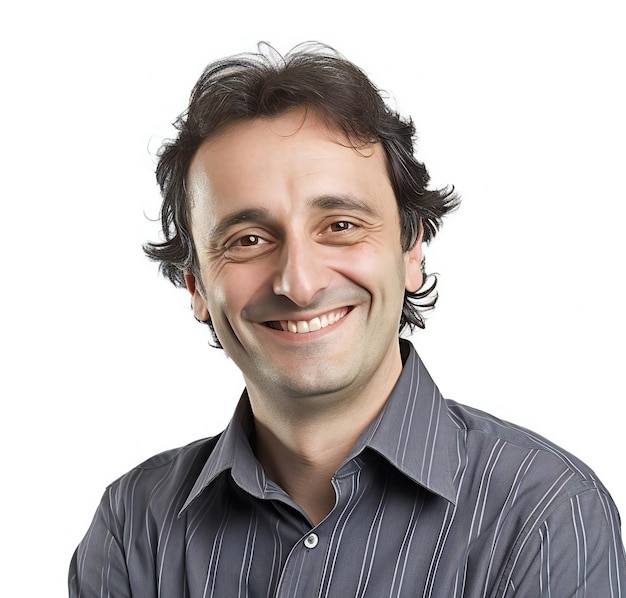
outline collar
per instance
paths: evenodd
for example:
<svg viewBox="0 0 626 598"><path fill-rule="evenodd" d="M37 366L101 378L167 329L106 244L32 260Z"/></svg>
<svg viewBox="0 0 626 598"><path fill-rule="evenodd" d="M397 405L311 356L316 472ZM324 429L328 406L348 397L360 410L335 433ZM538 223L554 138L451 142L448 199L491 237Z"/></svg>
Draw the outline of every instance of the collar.
<svg viewBox="0 0 626 598"><path fill-rule="evenodd" d="M413 481L454 504L456 495L452 465L457 448L457 430L450 419L446 404L410 341L399 339L404 363L402 372L384 408L376 419L366 428L348 457L349 462L366 448L376 451L392 465ZM285 494L268 479L254 455L250 442L254 427L247 392L244 391L229 424L217 442L180 511L179 515L223 472L230 470L233 480L244 490L255 497L267 499Z"/></svg>
<svg viewBox="0 0 626 598"><path fill-rule="evenodd" d="M411 343L400 338L401 350L404 364L402 372L381 414L364 432L352 451L351 456L367 447L379 453L392 465L410 479L455 505L456 500L456 485L454 481L454 466L458 445L458 429L451 420L446 403Z"/></svg>
<svg viewBox="0 0 626 598"><path fill-rule="evenodd" d="M217 477L224 472L229 470L235 482L244 490L250 494L259 498L269 498L270 491L279 490L271 481L267 479L262 468L254 455L250 442L254 429L253 418L246 389L244 390L231 421L219 438L179 513L179 516L204 489L214 482Z"/></svg>

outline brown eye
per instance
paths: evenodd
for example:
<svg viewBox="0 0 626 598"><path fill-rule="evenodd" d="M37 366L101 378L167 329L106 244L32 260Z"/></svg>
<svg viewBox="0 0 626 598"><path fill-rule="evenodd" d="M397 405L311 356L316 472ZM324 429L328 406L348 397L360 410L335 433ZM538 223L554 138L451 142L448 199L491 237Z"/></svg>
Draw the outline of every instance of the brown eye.
<svg viewBox="0 0 626 598"><path fill-rule="evenodd" d="M258 235L252 234L248 234L237 238L231 243L227 246L227 250L234 251L238 249L247 248L252 248L268 244L268 241L262 237Z"/></svg>
<svg viewBox="0 0 626 598"><path fill-rule="evenodd" d="M255 235L246 235L239 240L239 244L242 246L252 246L257 245L261 242L260 237L259 237Z"/></svg>
<svg viewBox="0 0 626 598"><path fill-rule="evenodd" d="M342 232L348 230L354 226L352 223L345 221L339 221L330 225L329 229L333 232Z"/></svg>

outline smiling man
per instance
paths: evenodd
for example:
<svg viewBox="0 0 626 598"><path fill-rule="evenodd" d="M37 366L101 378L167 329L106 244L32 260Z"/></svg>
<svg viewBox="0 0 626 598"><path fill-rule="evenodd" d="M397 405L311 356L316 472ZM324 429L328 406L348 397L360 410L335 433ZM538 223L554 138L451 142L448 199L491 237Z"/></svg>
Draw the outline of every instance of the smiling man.
<svg viewBox="0 0 626 598"><path fill-rule="evenodd" d="M107 489L90 529L74 556L70 573L70 596L157 597L382 597L621 596L626 586L625 561L617 509L592 471L573 456L531 432L442 398L414 349L398 332L423 325L421 310L434 304L434 279L425 276L422 248L459 201L451 190L428 190L428 173L413 155L413 125L389 109L363 71L325 47L300 47L281 59L273 52L235 57L210 64L194 88L188 111L178 120L179 136L163 148L156 174L164 197L162 216L165 241L145 246L172 282L189 290L195 317L209 325L215 344L225 350L242 371L246 387L231 423L221 435L158 455L127 473Z"/></svg>

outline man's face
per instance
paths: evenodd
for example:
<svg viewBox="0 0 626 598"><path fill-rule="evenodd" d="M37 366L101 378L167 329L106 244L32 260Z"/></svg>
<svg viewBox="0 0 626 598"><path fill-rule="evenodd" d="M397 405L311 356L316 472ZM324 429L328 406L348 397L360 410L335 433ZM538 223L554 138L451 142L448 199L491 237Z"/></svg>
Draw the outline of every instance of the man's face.
<svg viewBox="0 0 626 598"><path fill-rule="evenodd" d="M222 346L242 371L251 397L256 392L294 398L318 396L359 395L369 383L389 380L393 386L401 368L397 336L405 288L416 290L421 284L421 243L408 253L401 251L398 206L387 174L383 149L377 144L356 152L342 135L328 129L314 113L298 110L274 117L236 123L202 145L191 163L187 183L191 199L190 213L192 233L196 247L202 287L189 272L185 277L192 293L195 316L205 320L210 317Z"/></svg>

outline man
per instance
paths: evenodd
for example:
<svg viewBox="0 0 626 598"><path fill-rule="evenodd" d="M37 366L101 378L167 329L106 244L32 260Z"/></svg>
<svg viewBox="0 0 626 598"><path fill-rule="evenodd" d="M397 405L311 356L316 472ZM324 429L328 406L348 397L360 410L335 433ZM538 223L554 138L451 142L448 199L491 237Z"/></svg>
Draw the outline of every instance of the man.
<svg viewBox="0 0 626 598"><path fill-rule="evenodd" d="M94 519L70 566L70 595L128 597L386 597L621 596L626 590L626 565L617 509L594 473L574 457L530 432L442 398L411 344L399 339L398 331L423 326L422 309L433 306L434 283L425 276L422 248L459 200L451 190L428 190L428 172L413 156L413 125L389 109L369 79L356 67L328 49L302 47L280 59L273 53L231 58L209 65L193 90L188 111L177 121L179 135L163 147L156 173L163 195L162 222L166 241L145 246L173 283L188 288L195 317L210 326L215 344L222 347L243 372L246 387L232 421L222 435L153 457L109 486Z"/></svg>

